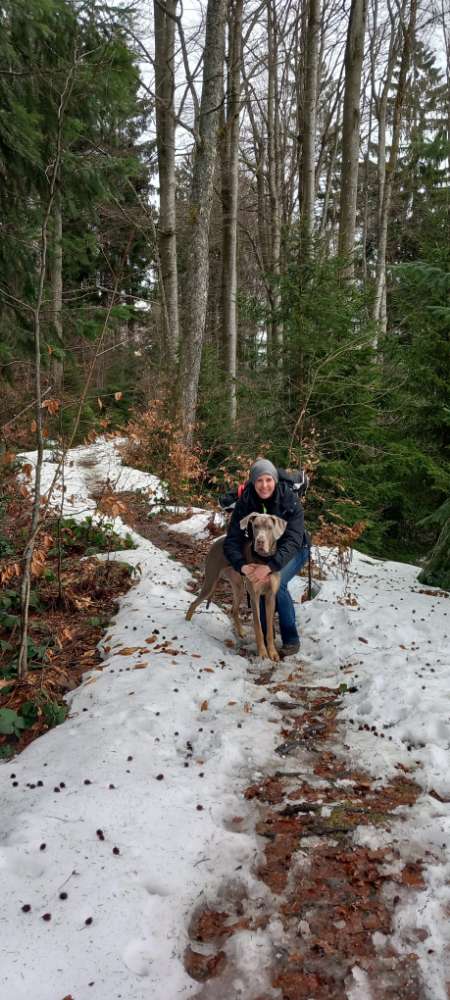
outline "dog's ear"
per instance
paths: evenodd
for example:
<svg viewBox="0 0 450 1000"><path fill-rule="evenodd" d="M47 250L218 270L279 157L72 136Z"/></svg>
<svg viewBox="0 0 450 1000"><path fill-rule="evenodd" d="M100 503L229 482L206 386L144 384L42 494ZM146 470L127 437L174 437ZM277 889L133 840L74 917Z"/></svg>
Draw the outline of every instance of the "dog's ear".
<svg viewBox="0 0 450 1000"><path fill-rule="evenodd" d="M240 528L241 530L245 530L248 526L249 522L251 523L253 519L257 516L258 516L257 513L253 512L254 513L251 513L245 517L240 521Z"/></svg>
<svg viewBox="0 0 450 1000"><path fill-rule="evenodd" d="M287 525L287 521L282 518L277 516L273 516L274 527L273 532L274 539L277 540L282 536L285 531Z"/></svg>

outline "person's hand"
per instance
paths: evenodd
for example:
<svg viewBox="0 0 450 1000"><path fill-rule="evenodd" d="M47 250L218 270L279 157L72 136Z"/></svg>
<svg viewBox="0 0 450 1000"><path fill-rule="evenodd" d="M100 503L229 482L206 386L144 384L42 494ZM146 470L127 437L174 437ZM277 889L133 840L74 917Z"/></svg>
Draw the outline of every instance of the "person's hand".
<svg viewBox="0 0 450 1000"><path fill-rule="evenodd" d="M270 567L264 564L245 564L242 568L242 574L248 577L252 584L260 583L267 579L271 572Z"/></svg>

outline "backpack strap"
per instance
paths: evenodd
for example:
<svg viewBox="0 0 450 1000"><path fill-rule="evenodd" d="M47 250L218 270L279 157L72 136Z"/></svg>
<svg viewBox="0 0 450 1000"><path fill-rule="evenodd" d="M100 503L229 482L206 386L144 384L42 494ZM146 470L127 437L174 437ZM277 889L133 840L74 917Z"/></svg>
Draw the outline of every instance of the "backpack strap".
<svg viewBox="0 0 450 1000"><path fill-rule="evenodd" d="M218 499L219 504L223 511L229 512L233 510L238 499L240 499L244 491L248 485L248 481L246 483L238 485L236 489L230 490L227 494L221 495Z"/></svg>

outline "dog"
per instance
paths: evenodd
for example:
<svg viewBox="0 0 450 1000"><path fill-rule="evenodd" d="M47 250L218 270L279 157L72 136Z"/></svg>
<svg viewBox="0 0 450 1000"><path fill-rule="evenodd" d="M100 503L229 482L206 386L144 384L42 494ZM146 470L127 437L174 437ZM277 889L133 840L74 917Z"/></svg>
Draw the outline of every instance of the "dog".
<svg viewBox="0 0 450 1000"><path fill-rule="evenodd" d="M274 617L276 596L280 583L279 574L272 572L263 582L254 584L249 579L232 568L225 556L223 546L226 535L222 535L214 541L207 555L203 584L200 593L190 606L186 614L186 619L190 621L198 606L205 600L210 601L220 579L228 579L232 588L232 616L237 633L242 638L244 634L240 619L239 610L245 587L250 597L258 656L277 662L280 658L274 643ZM252 513L240 521L240 526L243 531L251 525L253 540L246 543L244 553L246 563L264 563L275 553L277 542L284 532L287 522L278 516L256 513ZM266 640L265 642L260 619L259 600L264 595L266 606Z"/></svg>

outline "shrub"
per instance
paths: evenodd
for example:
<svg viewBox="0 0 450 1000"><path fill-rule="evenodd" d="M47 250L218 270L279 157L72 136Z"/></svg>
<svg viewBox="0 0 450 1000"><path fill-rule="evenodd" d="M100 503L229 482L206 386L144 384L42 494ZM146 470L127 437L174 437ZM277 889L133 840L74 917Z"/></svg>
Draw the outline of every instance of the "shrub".
<svg viewBox="0 0 450 1000"><path fill-rule="evenodd" d="M158 476L166 483L172 500L185 500L192 495L194 484L200 489L205 473L205 468L199 446L190 448L184 443L182 428L177 418L169 415L169 407L165 398L156 398L145 411L137 416L127 427L128 440L121 450L122 457L128 464Z"/></svg>

